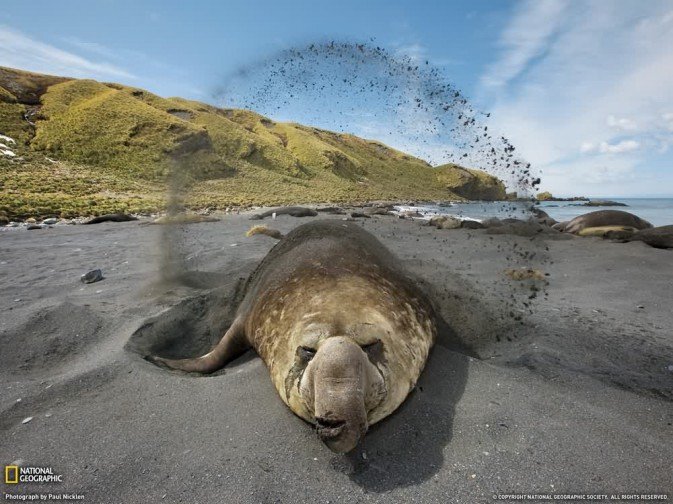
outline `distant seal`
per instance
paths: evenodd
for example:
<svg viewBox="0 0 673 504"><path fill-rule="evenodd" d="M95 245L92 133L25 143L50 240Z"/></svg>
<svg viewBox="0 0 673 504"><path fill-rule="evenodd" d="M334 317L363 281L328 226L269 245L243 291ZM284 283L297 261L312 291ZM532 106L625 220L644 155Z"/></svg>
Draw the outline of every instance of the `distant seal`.
<svg viewBox="0 0 673 504"><path fill-rule="evenodd" d="M250 217L251 220L260 220L271 216L275 213L277 215L289 215L295 217L317 216L318 212L310 208L293 206L294 207L282 207L269 210L259 214L256 214Z"/></svg>
<svg viewBox="0 0 673 504"><path fill-rule="evenodd" d="M367 215L392 215L392 214L388 208L384 207L369 207L365 208L363 213ZM417 216L421 216L420 214ZM419 212L414 212L417 213Z"/></svg>
<svg viewBox="0 0 673 504"><path fill-rule="evenodd" d="M641 241L655 248L673 248L673 225L667 225L641 230L636 232L626 239L628 241Z"/></svg>
<svg viewBox="0 0 673 504"><path fill-rule="evenodd" d="M81 223L86 225L91 224L96 224L106 222L122 222L135 221L139 219L129 214L116 213L114 214L107 214L93 217L86 221Z"/></svg>
<svg viewBox="0 0 673 504"><path fill-rule="evenodd" d="M580 236L588 237L621 238L630 237L637 229L630 226L599 226L597 227L586 227L576 233Z"/></svg>
<svg viewBox="0 0 673 504"><path fill-rule="evenodd" d="M651 228L652 224L628 212L617 210L599 210L579 216L569 221L561 230L568 233L577 234L585 228L592 228L610 226L630 227L638 230Z"/></svg>
<svg viewBox="0 0 673 504"><path fill-rule="evenodd" d="M179 213L174 215L167 214L159 217L147 224L150 225L162 225L185 224L191 224L207 222L218 222L220 219L204 215Z"/></svg>
<svg viewBox="0 0 673 504"><path fill-rule="evenodd" d="M231 326L213 349L201 357L177 360L147 357L150 361L172 368L192 372L210 373L220 368L250 347L254 348L266 364L279 395L295 414L316 425L319 437L333 451L343 453L353 450L370 425L383 419L397 409L416 384L435 339L436 325L431 304L399 262L375 237L353 223L332 220L315 222L296 227L271 250L248 280L244 297Z"/></svg>
<svg viewBox="0 0 673 504"><path fill-rule="evenodd" d="M538 207L533 207L531 210L535 220L539 223L550 227L556 225L557 221L551 217L544 211Z"/></svg>
<svg viewBox="0 0 673 504"><path fill-rule="evenodd" d="M468 229L483 229L486 227L480 222L475 220L471 220L467 219L461 222L461 228Z"/></svg>
<svg viewBox="0 0 673 504"><path fill-rule="evenodd" d="M429 220L428 225L436 227L438 229L457 229L461 227L462 223L461 219L447 215L442 216L434 216Z"/></svg>

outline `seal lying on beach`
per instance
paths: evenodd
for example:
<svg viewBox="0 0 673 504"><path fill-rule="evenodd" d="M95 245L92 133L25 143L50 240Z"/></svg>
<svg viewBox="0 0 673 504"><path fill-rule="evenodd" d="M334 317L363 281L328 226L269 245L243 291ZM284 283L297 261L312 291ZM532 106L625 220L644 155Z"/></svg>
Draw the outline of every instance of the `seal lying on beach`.
<svg viewBox="0 0 673 504"><path fill-rule="evenodd" d="M315 425L322 441L334 452L344 453L353 449L371 424L378 422L396 410L415 386L435 339L436 327L433 310L429 301L403 269L400 263L376 238L355 224L339 221L318 221L295 228L271 250L248 280L245 293L232 324L221 340L209 353L197 358L173 360L150 356L148 360L167 367L192 372L209 373L219 369L250 347L254 348L266 364L279 395L295 414Z"/></svg>
<svg viewBox="0 0 673 504"><path fill-rule="evenodd" d="M667 225L658 227L650 228L638 231L627 237L616 236L617 239L624 238L624 241L641 241L655 248L673 248L673 225Z"/></svg>
<svg viewBox="0 0 673 504"><path fill-rule="evenodd" d="M597 227L587 227L581 230L576 234L580 236L587 237L592 236L592 237L615 238L626 238L631 236L638 229L628 226L599 226Z"/></svg>
<svg viewBox="0 0 673 504"><path fill-rule="evenodd" d="M295 217L317 216L318 212L312 209L304 207L282 207L278 208L272 209L259 214L255 214L249 218L252 220L260 220L271 216L275 213L277 215L289 215Z"/></svg>
<svg viewBox="0 0 673 504"><path fill-rule="evenodd" d="M569 233L576 234L586 228L604 227L609 226L629 227L637 230L651 228L652 224L628 212L616 210L601 210L592 212L576 217L568 222L555 225L552 228Z"/></svg>
<svg viewBox="0 0 673 504"><path fill-rule="evenodd" d="M127 214L117 213L115 214L107 214L93 217L81 223L86 225L95 224L106 222L125 222L139 220L134 216Z"/></svg>

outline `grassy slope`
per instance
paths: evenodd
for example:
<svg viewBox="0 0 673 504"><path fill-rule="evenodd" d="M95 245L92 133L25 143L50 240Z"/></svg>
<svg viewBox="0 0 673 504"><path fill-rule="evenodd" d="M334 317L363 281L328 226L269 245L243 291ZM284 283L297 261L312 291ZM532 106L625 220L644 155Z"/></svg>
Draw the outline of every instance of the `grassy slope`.
<svg viewBox="0 0 673 504"><path fill-rule="evenodd" d="M254 112L219 108L179 98L164 99L143 90L115 84L53 77L0 68L0 132L15 139L21 160L0 159L0 210L13 218L53 214L59 215L98 214L113 211L140 211L162 208L167 178L179 179L182 186L188 185L187 206L271 205L304 202L334 202L383 199L455 199L475 197L489 192L498 181L480 172L447 165L436 171L425 162L374 141L290 123L276 123Z"/></svg>
<svg viewBox="0 0 673 504"><path fill-rule="evenodd" d="M435 168L438 180L442 184L444 184L446 188L467 199L494 200L502 200L506 199L506 192L504 184L495 177L483 171L465 168L454 164L446 164Z"/></svg>

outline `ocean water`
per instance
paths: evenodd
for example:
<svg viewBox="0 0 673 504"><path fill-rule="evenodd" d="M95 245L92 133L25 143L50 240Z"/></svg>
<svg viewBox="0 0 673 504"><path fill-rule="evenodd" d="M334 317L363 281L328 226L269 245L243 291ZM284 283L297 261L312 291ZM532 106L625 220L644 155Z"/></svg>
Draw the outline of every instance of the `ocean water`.
<svg viewBox="0 0 673 504"><path fill-rule="evenodd" d="M655 226L659 226L673 224L673 198L593 198L603 200L610 200L626 204L626 207L589 207L581 206L583 202L556 202L540 202L539 207L558 221L566 221L583 214L598 210L607 209L623 210L634 214L650 222ZM481 221L490 217L527 219L530 215L529 210L531 204L522 202L470 202L468 203L455 203L450 206L441 206L430 204L413 207L401 206L396 208L402 211L407 210L417 210L429 217L433 215L444 214L453 215L461 218Z"/></svg>
<svg viewBox="0 0 673 504"><path fill-rule="evenodd" d="M565 221L593 210L608 209L623 210L631 213L650 222L655 226L669 225L673 224L673 198L596 198L594 199L610 200L628 205L627 207L590 207L578 206L584 202L541 202L539 207L550 215L550 216L558 221Z"/></svg>

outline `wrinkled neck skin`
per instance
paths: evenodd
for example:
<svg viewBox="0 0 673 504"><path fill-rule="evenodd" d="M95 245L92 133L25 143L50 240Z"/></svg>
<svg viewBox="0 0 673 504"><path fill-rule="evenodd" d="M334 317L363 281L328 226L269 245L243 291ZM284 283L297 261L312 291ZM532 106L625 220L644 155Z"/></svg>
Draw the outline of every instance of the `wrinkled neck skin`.
<svg viewBox="0 0 673 504"><path fill-rule="evenodd" d="M255 345L270 371L273 382L280 396L296 415L318 426L318 434L331 450L342 453L354 448L369 426L381 420L397 409L416 384L434 340L434 325L427 308L421 300L408 296L382 276L371 275L366 278L355 275L336 276L327 280L317 275L289 280L282 288L269 290L253 315L258 321L254 330Z"/></svg>

